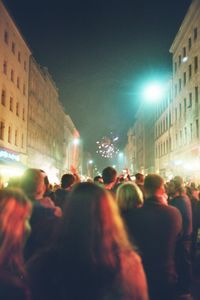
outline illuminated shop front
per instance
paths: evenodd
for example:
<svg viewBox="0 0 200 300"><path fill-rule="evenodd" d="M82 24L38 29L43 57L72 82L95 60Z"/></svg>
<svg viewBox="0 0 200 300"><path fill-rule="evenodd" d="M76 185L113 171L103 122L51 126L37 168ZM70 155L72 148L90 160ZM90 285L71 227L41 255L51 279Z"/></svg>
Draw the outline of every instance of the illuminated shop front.
<svg viewBox="0 0 200 300"><path fill-rule="evenodd" d="M6 186L8 182L9 178L14 177L21 176L23 173L26 167L22 164L21 159L21 154L4 148L0 148L0 188L3 184L3 186Z"/></svg>

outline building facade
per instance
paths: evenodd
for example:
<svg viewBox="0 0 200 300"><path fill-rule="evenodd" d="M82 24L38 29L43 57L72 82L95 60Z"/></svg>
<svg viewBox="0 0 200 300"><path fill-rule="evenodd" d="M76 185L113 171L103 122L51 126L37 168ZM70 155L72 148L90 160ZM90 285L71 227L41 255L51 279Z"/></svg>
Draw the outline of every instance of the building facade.
<svg viewBox="0 0 200 300"><path fill-rule="evenodd" d="M18 28L13 21L7 10L0 0L0 176L8 177L16 175L23 171L23 166L27 165L27 133L28 111L28 90L29 68L29 57L31 52Z"/></svg>
<svg viewBox="0 0 200 300"><path fill-rule="evenodd" d="M59 101L58 90L47 69L40 67L33 57L31 57L30 62L29 91L28 123L28 139L27 143L28 155L28 160L27 165L31 167L43 169L48 175L51 182L58 182L62 173L64 161L64 120L65 116L64 111Z"/></svg>
<svg viewBox="0 0 200 300"><path fill-rule="evenodd" d="M199 177L200 173L200 136L199 132L200 112L200 99L199 95L200 89L200 11L200 0L193 0L176 36L170 49L172 54L173 68L173 113L172 117L173 127L173 158L175 170L176 173L181 173L186 176L192 172L195 175Z"/></svg>

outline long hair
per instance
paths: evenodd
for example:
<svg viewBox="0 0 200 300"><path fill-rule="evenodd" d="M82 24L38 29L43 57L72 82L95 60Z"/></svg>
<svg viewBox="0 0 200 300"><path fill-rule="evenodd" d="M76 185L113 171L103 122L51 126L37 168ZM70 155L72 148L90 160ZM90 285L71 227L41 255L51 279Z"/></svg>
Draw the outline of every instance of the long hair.
<svg viewBox="0 0 200 300"><path fill-rule="evenodd" d="M143 195L140 189L137 185L132 182L127 182L118 187L117 192L116 199L117 197L117 203L121 211L126 211L132 208L136 208L142 206L143 202Z"/></svg>
<svg viewBox="0 0 200 300"><path fill-rule="evenodd" d="M23 275L25 273L24 269L23 250L26 234L26 227L25 223L30 215L31 211L31 203L21 191L16 189L5 189L0 191L0 269L5 267L9 270Z"/></svg>
<svg viewBox="0 0 200 300"><path fill-rule="evenodd" d="M65 239L71 242L67 243L68 251L70 247L73 254L81 257L85 260L94 265L104 265L113 268L117 267L116 254L124 250L131 250L132 247L128 240L126 232L116 204L110 193L106 191L102 188L92 183L80 183L72 191L68 204L65 208L62 225L60 233L60 236L62 240L61 244L65 245Z"/></svg>

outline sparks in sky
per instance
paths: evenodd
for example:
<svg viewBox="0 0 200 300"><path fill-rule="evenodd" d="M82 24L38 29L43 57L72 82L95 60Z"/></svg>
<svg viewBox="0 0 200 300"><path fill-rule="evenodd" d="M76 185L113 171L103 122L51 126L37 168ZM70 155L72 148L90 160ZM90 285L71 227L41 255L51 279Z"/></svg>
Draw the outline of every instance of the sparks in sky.
<svg viewBox="0 0 200 300"><path fill-rule="evenodd" d="M106 158L112 158L119 153L119 149L118 148L117 143L119 139L120 138L112 133L114 132L111 132L109 136L105 136L100 139L102 140L99 140L96 142L97 146L98 149L97 149L96 153L100 155L101 157Z"/></svg>

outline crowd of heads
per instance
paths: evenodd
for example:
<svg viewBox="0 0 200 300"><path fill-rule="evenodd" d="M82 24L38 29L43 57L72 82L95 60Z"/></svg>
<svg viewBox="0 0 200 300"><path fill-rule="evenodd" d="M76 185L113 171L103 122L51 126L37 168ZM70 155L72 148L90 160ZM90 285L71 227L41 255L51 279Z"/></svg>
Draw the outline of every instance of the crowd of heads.
<svg viewBox="0 0 200 300"><path fill-rule="evenodd" d="M166 207L175 196L187 195L198 203L199 199L199 188L193 183L186 185L181 177L177 176L168 182L164 182L163 178L156 174L150 174L146 176L140 173L135 174L133 181L131 176L118 176L117 171L111 167L103 169L102 176L96 176L92 182L81 182L78 174L65 174L61 177L60 184L55 187L49 183L48 176L42 169L27 169L20 179L13 178L9 182L8 187L0 190L0 267L10 271L12 275L21 276L32 276L32 267L29 268L29 262L46 248L51 253L57 251L62 262L60 267L66 276L70 276L65 269L67 264L72 274L72 264L75 272L79 272L83 266L89 268L87 274L94 284L92 297L96 297L95 293L101 294L100 290L95 289L95 276L101 276L103 290L106 284L106 277L113 285L119 273L128 289L124 288L124 293L137 293L131 286L130 279L123 272L130 253L135 253L135 246L129 237L123 217L130 211L137 211L150 199L155 197ZM143 299L147 299L147 288L142 266L139 262L141 275L140 281L145 291L141 292ZM68 286L69 299L73 299L70 290ZM74 282L70 278L71 285L74 289ZM132 268L133 276L138 277ZM89 291L84 285L85 293ZM79 299L78 293L74 299ZM88 300L93 298L88 294ZM128 254L124 259L124 253ZM138 260L137 254L134 259ZM43 286L45 291L45 282ZM39 290L41 293L42 286Z"/></svg>

